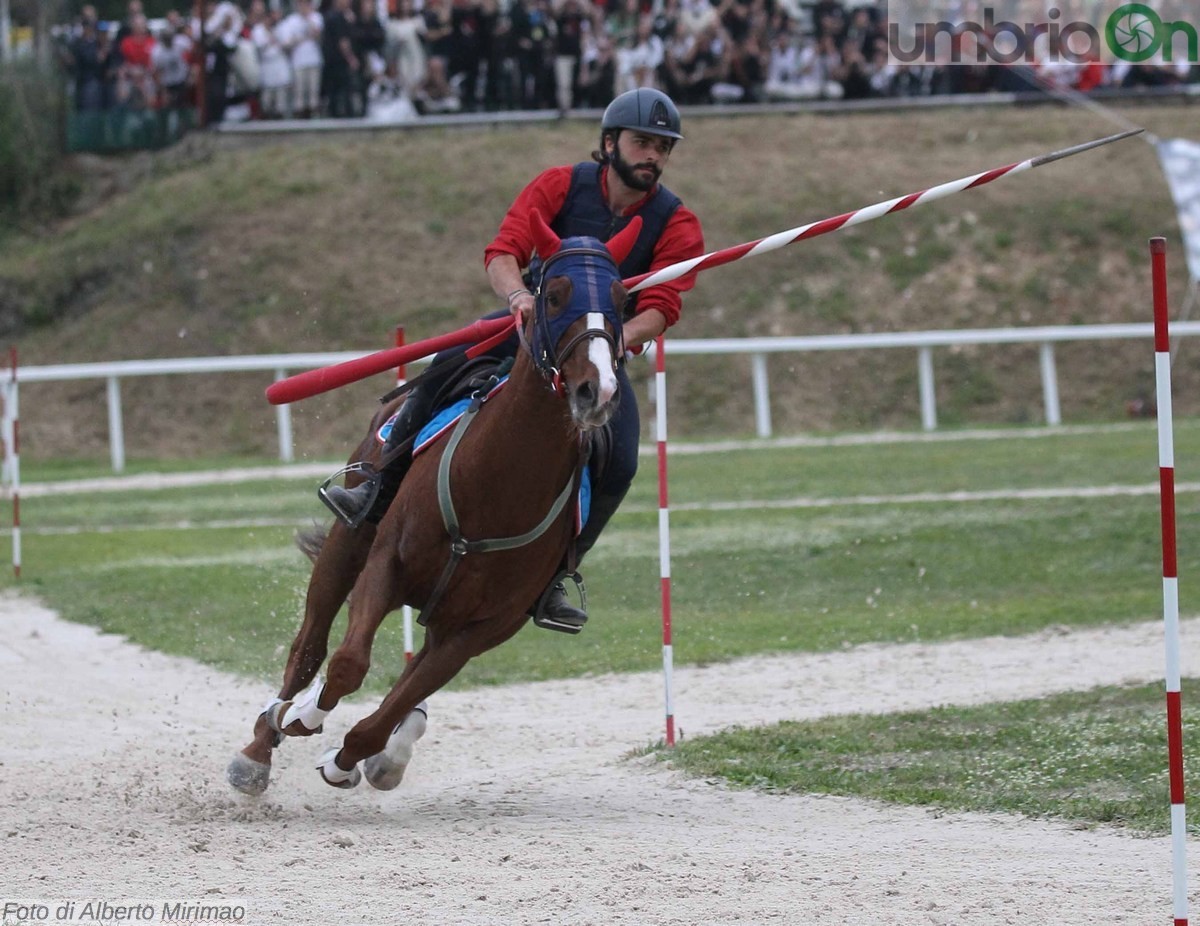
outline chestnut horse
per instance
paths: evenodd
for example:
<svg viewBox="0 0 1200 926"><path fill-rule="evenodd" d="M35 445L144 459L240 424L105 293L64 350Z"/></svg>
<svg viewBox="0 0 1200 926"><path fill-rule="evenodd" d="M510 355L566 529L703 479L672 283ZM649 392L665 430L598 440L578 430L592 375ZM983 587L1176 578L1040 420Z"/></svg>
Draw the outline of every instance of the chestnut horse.
<svg viewBox="0 0 1200 926"><path fill-rule="evenodd" d="M454 677L468 660L510 639L527 622L529 609L556 574L573 539L577 522L572 505L561 505L582 470L582 433L605 425L618 400L615 367L622 351L621 314L627 295L617 268L634 244L641 224L638 218L606 244L594 238L559 239L536 213L531 228L542 263L534 313L520 333L521 346L505 386L480 406L472 424L417 456L381 522L351 529L338 522L308 550L314 557L303 623L290 649L281 690L255 721L253 740L229 763L228 782L245 793L260 794L268 787L272 751L287 736L308 736L321 731L324 718L340 701L360 687L369 669L373 638L386 615L406 604L422 609L427 623L424 642L379 707L349 730L342 743L322 756L317 767L327 784L349 788L361 780L360 761L371 785L386 790L399 784L415 740L424 732L424 700ZM346 599L350 598L346 635L328 663L325 682L316 677L327 655L331 624ZM353 459L375 461L380 450L375 435L397 402L378 414ZM488 538L522 539L523 545L481 552L469 542Z"/></svg>

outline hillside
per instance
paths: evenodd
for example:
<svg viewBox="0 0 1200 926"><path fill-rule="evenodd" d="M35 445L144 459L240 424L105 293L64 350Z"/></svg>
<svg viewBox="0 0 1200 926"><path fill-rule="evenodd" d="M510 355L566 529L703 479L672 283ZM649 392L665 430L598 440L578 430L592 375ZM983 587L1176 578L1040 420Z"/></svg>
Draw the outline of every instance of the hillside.
<svg viewBox="0 0 1200 926"><path fill-rule="evenodd" d="M141 179L46 236L5 239L0 256L0 335L19 345L23 364L314 350L373 350L390 346L394 325L405 324L409 340L444 332L494 308L480 257L510 199L537 169L586 157L596 140L592 128L573 122L553 126L347 135L226 150L205 139L141 162ZM1150 319L1146 238L1165 233L1172 249L1172 299L1180 307L1187 280L1173 204L1152 147L1134 139L911 211L703 274L673 335L687 338L1143 321ZM686 140L674 154L665 180L703 219L709 249L720 248L1115 131L1110 124L1084 111L1050 108L973 111L966 108L933 113L685 119ZM915 351L899 350L784 357L771 360L774 424L783 432L919 426ZM262 397L262 376L125 381L125 436L132 456L273 452L273 413ZM1042 412L1035 346L935 352L940 418L943 424L1039 421ZM1059 346L1058 361L1064 421L1123 418L1128 399L1153 394L1153 358L1147 343ZM671 367L672 433L692 436L752 432L748 359L679 358ZM104 385L30 385L22 392L22 449L34 456L105 456ZM300 404L295 411L296 442L305 457L337 456L357 436L385 378ZM1188 134L1190 107L1127 107L1122 114L1162 136ZM1186 346L1177 371L1177 410L1195 415L1200 376Z"/></svg>

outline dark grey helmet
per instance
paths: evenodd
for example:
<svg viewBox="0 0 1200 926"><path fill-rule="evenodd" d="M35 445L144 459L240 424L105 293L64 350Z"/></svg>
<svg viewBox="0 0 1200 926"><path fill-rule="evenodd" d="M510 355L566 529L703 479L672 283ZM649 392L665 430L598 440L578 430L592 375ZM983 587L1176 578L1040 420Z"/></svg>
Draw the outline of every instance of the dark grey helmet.
<svg viewBox="0 0 1200 926"><path fill-rule="evenodd" d="M665 93L653 88L638 88L618 95L607 107L602 118L602 132L618 129L630 129L674 139L682 139L680 114L675 104Z"/></svg>

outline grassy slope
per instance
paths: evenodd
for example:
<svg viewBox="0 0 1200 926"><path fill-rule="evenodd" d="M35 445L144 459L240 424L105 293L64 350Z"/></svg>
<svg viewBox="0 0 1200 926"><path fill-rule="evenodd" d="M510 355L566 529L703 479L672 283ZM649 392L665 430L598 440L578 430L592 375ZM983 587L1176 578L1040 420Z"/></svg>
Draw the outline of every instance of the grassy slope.
<svg viewBox="0 0 1200 926"><path fill-rule="evenodd" d="M8 238L0 255L0 320L19 341L25 363L329 349L372 349L388 346L394 324L405 323L410 339L437 333L492 308L479 257L509 200L536 169L586 156L593 134L578 123L538 128L409 132L290 143L165 160L150 178L46 238ZM1161 232L1179 246L1174 211L1152 148L1135 140L897 216L706 274L688 301L679 337L735 336L1148 320L1145 239ZM725 246L1107 133L1111 126L1085 112L1041 108L841 117L789 116L693 120L668 172L670 185L702 216L710 248ZM908 350L773 359L776 426L782 430L912 426L918 421L915 358ZM266 451L275 437L259 376L126 382L126 429L131 454L189 453L198 443L237 454ZM1033 346L939 351L936 360L943 423L1036 420L1041 405ZM1152 393L1152 361L1143 344L1061 347L1058 360L1066 419L1119 418L1126 399ZM747 431L750 405L746 359L694 358L673 365L673 430L690 434ZM22 424L28 454L103 453L103 385L30 386ZM352 441L381 384L375 381L306 404L297 410L297 439L306 452L325 457ZM1145 106L1125 113L1161 135L1173 135L1190 108ZM1179 373L1180 412L1188 413L1196 384L1186 366ZM1176 255L1174 294L1178 303L1186 273Z"/></svg>

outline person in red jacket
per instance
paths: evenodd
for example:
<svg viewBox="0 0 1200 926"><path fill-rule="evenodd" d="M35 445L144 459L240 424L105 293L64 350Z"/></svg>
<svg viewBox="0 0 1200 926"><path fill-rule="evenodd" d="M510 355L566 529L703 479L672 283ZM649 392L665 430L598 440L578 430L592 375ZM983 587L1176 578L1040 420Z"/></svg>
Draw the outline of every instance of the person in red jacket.
<svg viewBox="0 0 1200 926"><path fill-rule="evenodd" d="M599 146L589 161L551 168L539 174L518 194L483 256L488 280L507 308L486 317L496 318L508 313L524 318L535 310L535 298L530 286L538 265L530 229L530 214L539 211L560 238L587 235L606 241L639 215L643 225L632 251L618 269L624 279L704 254L704 242L700 221L660 180L676 143L682 139L680 114L671 99L656 89L641 88L619 95L607 108L602 118ZM588 520L575 545L581 560L619 506L636 472L640 426L636 399L622 357L617 372L621 398L608 426L611 431L611 448L607 461L593 461L592 496ZM623 329L625 345L637 351L680 319L682 294L694 286L694 277L686 277L646 289L630 298ZM333 511L351 526L382 517L412 459L406 456L353 489L329 486L320 494ZM404 403L389 437L389 446L399 446L423 425L442 381L438 369L467 349L463 347L441 352ZM561 581L550 586L536 607L538 625L575 634L587 619L586 613L570 604ZM519 341L515 335L489 353L498 359L515 356Z"/></svg>

